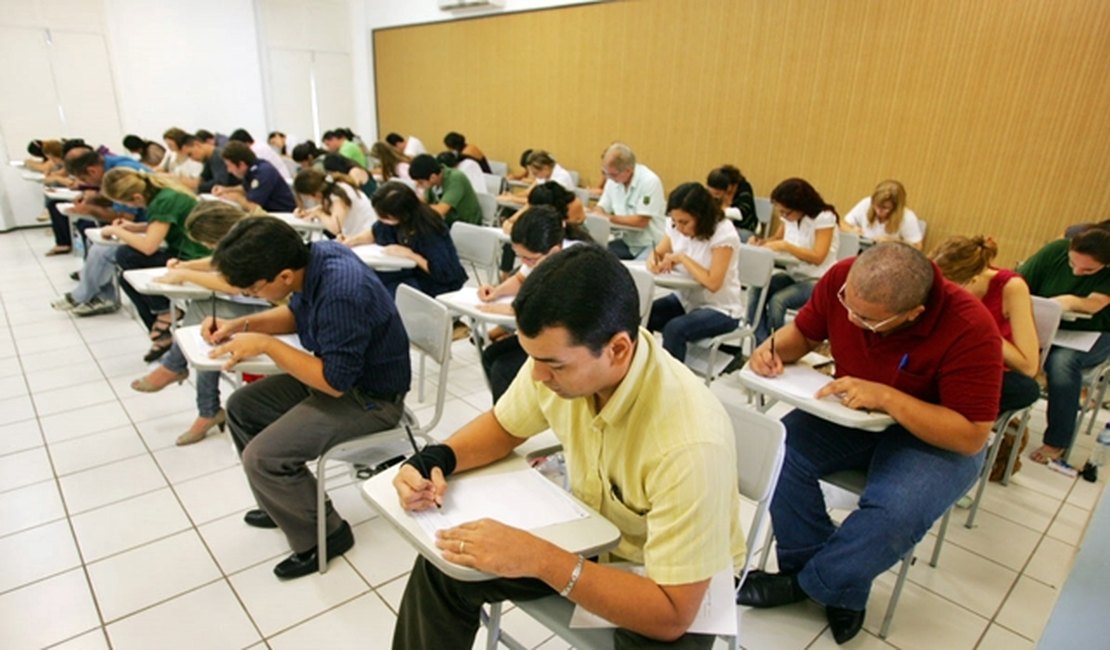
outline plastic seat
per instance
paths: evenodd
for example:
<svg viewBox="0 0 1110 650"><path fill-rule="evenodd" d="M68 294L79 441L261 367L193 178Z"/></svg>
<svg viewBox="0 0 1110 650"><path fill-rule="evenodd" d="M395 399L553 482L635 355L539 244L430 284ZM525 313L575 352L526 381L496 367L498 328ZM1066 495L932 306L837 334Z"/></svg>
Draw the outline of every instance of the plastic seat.
<svg viewBox="0 0 1110 650"><path fill-rule="evenodd" d="M465 264L469 264L474 274L475 280L481 284L493 284L497 272L501 245L501 241L497 232L490 228L456 221L451 228L450 234L460 260Z"/></svg>

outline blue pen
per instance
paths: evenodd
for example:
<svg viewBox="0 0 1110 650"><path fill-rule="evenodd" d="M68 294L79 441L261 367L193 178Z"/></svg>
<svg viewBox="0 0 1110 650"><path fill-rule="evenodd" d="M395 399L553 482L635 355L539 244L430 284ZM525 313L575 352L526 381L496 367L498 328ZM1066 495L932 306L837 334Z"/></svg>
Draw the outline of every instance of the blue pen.
<svg viewBox="0 0 1110 650"><path fill-rule="evenodd" d="M903 371L907 367L909 360L909 356L906 352L902 357L898 365L898 371Z"/></svg>

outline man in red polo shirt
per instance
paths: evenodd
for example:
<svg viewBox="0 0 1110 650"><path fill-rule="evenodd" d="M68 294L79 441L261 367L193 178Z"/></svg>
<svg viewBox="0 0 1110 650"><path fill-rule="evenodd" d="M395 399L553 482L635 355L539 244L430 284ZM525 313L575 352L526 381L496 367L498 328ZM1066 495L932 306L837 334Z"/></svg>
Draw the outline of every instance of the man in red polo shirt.
<svg viewBox="0 0 1110 650"><path fill-rule="evenodd" d="M810 598L824 605L835 640L842 644L859 633L872 580L899 560L973 483L983 463L985 441L996 416L1003 367L999 334L991 315L976 298L944 279L938 268L912 246L885 242L831 268L817 284L811 298L795 319L754 351L749 367L759 375L774 376L827 338L836 362L836 379L820 391L816 397L837 396L847 407L886 412L896 423L879 433L847 428L797 410L782 418L788 432L785 462L771 508L780 574L752 573L741 590L737 602L755 607L771 607ZM818 481L821 476L847 469L868 470L868 480L858 508L837 529L828 516Z"/></svg>

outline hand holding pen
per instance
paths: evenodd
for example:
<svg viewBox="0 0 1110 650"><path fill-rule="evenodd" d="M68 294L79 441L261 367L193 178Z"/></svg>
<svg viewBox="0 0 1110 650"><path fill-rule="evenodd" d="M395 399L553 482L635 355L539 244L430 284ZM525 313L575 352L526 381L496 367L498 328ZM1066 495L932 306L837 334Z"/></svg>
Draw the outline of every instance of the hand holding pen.
<svg viewBox="0 0 1110 650"><path fill-rule="evenodd" d="M780 375L784 370L784 365L781 358L776 351L775 334L773 329L771 335L759 346L755 349L749 362L749 366L752 371L759 375L767 377L774 377Z"/></svg>

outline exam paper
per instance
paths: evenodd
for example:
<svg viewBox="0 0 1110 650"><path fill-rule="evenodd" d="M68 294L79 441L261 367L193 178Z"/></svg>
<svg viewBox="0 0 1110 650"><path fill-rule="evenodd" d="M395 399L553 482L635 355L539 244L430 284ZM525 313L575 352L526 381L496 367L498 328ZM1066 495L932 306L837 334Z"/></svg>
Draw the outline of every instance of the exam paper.
<svg viewBox="0 0 1110 650"><path fill-rule="evenodd" d="M200 327L196 327L191 332L193 336L194 340L195 349L198 350L201 356L207 356L216 346L209 343L203 338ZM301 343L298 334L292 334L272 335L277 339L293 347L302 350L306 350Z"/></svg>
<svg viewBox="0 0 1110 650"><path fill-rule="evenodd" d="M469 477L465 476L449 481L442 508L410 513L424 531L434 542L436 531L484 518L493 519L509 526L526 530L533 530L568 521L587 518L588 512L572 500L568 494L534 470L526 469L516 471Z"/></svg>
<svg viewBox="0 0 1110 650"><path fill-rule="evenodd" d="M1062 347L1084 352L1088 352L1098 339L1101 333L1097 332L1070 330L1059 329L1053 340L1053 344Z"/></svg>
<svg viewBox="0 0 1110 650"><path fill-rule="evenodd" d="M478 296L477 289L473 287L464 287L463 289L447 294L441 294L440 298L465 306L471 307L477 310L482 305L502 304L511 305L516 296L505 296L489 302L482 301Z"/></svg>
<svg viewBox="0 0 1110 650"><path fill-rule="evenodd" d="M734 597L733 571L730 567L713 576L694 621L688 629L690 633L735 636L739 632ZM570 628L613 628L617 626L612 623L576 605L569 623ZM646 574L643 566L627 565L627 569L641 576Z"/></svg>
<svg viewBox="0 0 1110 650"><path fill-rule="evenodd" d="M831 377L821 373L808 366L797 364L785 365L782 375L768 380L775 383L779 389L790 394L800 397L813 399L818 391L832 381Z"/></svg>

